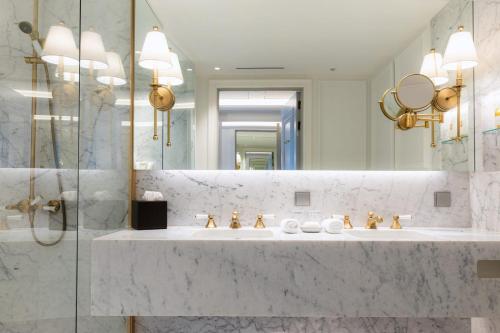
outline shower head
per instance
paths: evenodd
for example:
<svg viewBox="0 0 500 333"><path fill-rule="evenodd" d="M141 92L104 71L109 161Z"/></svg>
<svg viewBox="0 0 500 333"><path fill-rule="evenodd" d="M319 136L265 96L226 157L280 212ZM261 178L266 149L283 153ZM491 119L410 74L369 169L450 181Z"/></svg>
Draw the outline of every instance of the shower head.
<svg viewBox="0 0 500 333"><path fill-rule="evenodd" d="M23 33L31 35L33 31L33 28L31 23L27 21L23 21L19 23L18 22L18 26Z"/></svg>

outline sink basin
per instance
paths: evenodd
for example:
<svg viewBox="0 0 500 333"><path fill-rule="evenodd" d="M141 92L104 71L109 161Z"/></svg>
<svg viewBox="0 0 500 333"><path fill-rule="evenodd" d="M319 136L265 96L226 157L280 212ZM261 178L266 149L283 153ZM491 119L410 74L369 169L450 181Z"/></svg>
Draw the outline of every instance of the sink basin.
<svg viewBox="0 0 500 333"><path fill-rule="evenodd" d="M198 230L193 233L193 237L203 239L259 239L272 238L274 235L272 231L268 229L228 229L219 228L215 229L206 229Z"/></svg>
<svg viewBox="0 0 500 333"><path fill-rule="evenodd" d="M374 230L360 229L356 229L352 230L347 230L343 232L352 236L361 239L387 240L389 241L408 240L425 240L432 239L432 237L426 234L421 233L417 231L411 230L400 230L384 229L382 230L378 229Z"/></svg>

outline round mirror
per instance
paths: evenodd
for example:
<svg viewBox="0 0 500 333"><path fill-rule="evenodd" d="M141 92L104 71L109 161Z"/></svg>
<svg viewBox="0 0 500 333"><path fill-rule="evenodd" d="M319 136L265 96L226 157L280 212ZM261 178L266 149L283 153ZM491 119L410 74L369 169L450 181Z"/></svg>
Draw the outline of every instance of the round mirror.
<svg viewBox="0 0 500 333"><path fill-rule="evenodd" d="M435 86L431 79L424 75L420 74L412 74L405 77L401 80L396 88L396 100L401 107L409 109L413 111L421 111L429 107L433 100L435 95Z"/></svg>
<svg viewBox="0 0 500 333"><path fill-rule="evenodd" d="M393 121L396 121L398 117L404 113L404 109L401 108L398 104L395 97L395 93L396 93L394 89L388 89L384 94L379 102L381 110L386 117Z"/></svg>

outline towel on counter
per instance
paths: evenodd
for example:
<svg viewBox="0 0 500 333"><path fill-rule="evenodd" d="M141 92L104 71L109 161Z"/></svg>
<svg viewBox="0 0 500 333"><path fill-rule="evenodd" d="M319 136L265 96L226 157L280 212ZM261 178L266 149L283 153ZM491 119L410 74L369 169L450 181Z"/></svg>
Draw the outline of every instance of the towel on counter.
<svg viewBox="0 0 500 333"><path fill-rule="evenodd" d="M326 233L337 234L342 232L343 228L343 220L342 220L338 218L329 218L322 221L322 226Z"/></svg>
<svg viewBox="0 0 500 333"><path fill-rule="evenodd" d="M298 220L289 218L290 219L283 219L280 224L281 230L286 233L294 234L299 232L299 222Z"/></svg>

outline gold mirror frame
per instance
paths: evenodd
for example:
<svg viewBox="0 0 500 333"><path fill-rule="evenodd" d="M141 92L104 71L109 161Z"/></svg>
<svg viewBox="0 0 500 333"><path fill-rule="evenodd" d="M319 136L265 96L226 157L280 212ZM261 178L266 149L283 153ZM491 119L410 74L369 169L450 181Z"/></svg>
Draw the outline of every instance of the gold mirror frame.
<svg viewBox="0 0 500 333"><path fill-rule="evenodd" d="M386 109L385 100L386 97L389 93L394 95L395 93L394 89L392 88L386 90L379 101L379 105L383 114L389 119L393 121L396 121L401 115L405 113L405 109L404 108L400 108L400 109L396 116L392 116ZM396 102L399 107L399 103Z"/></svg>
<svg viewBox="0 0 500 333"><path fill-rule="evenodd" d="M436 89L435 85L432 80L428 77L422 74L413 73L415 74L410 74L402 78L398 83L395 89L395 99L397 103L400 107L404 109L411 110L414 112L420 112L430 107L432 104L436 97ZM429 103L424 106L419 108L415 108L409 107L405 105L401 101L398 95L398 91L400 90L401 84L402 82L412 76L420 76L426 79L432 85L433 89L433 96L430 100Z"/></svg>

